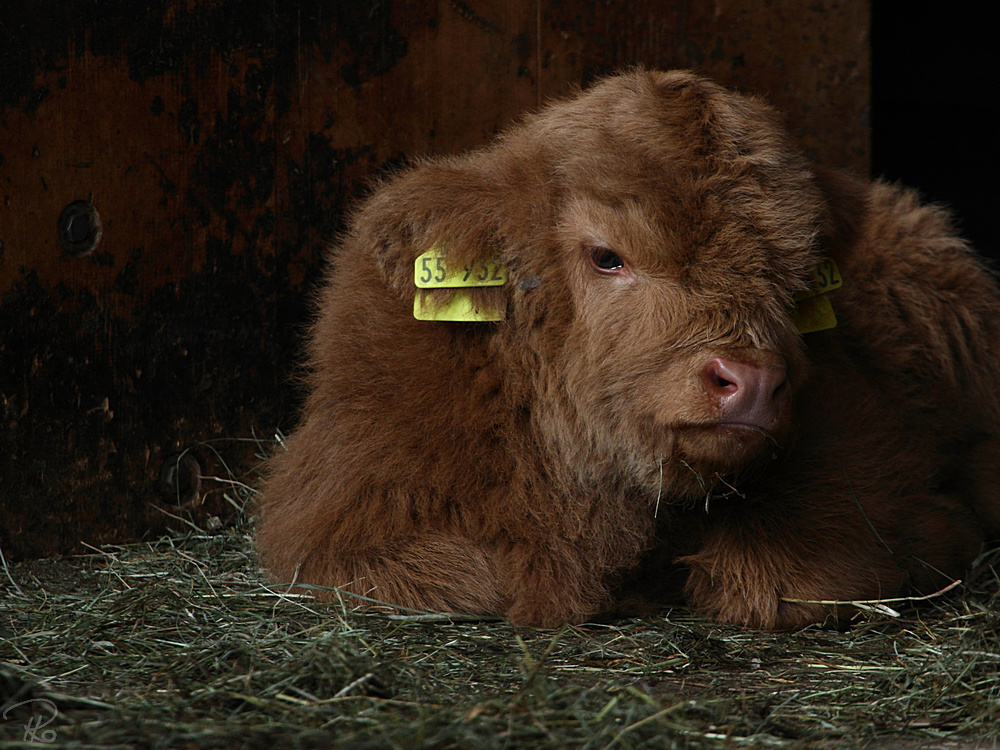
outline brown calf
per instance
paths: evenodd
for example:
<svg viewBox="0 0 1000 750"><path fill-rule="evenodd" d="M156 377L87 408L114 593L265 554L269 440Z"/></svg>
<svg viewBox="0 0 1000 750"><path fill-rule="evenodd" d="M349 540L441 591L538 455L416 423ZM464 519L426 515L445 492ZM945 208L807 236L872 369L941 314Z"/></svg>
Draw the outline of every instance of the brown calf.
<svg viewBox="0 0 1000 750"><path fill-rule="evenodd" d="M797 626L829 617L830 606L788 600L858 600L933 590L963 571L985 543L1000 537L1000 304L996 285L938 208L921 206L913 192L818 169L805 161L768 106L688 73L635 72L612 77L527 119L487 148L454 158L425 161L388 180L360 208L331 265L310 341L309 395L300 426L271 460L261 499L257 547L275 582L310 582L414 609L506 615L514 623L553 626L615 611L622 601L676 599L720 620L767 628ZM464 317L447 306L454 300L472 320L420 320L415 317ZM457 289L440 283L498 283Z"/></svg>

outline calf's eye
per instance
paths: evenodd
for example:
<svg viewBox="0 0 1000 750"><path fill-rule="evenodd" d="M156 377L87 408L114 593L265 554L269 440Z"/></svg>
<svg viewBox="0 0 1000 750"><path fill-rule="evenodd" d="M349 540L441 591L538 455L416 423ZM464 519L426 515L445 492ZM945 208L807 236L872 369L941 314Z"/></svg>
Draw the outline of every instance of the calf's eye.
<svg viewBox="0 0 1000 750"><path fill-rule="evenodd" d="M593 248L591 255L592 260L597 270L605 272L613 272L624 268L624 261L618 254L611 250L606 248Z"/></svg>

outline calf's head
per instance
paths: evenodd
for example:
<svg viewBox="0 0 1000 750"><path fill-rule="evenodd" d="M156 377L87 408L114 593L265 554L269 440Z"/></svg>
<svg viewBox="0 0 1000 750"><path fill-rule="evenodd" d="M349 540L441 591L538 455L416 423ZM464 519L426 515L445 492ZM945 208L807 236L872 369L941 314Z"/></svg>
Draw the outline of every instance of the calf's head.
<svg viewBox="0 0 1000 750"><path fill-rule="evenodd" d="M688 73L637 72L614 77L526 119L488 148L465 156L420 164L384 186L359 214L355 230L375 239L373 249L385 280L401 299L413 301L413 259L436 244L456 266L495 258L509 270L506 286L476 292L481 303L500 307L505 319L488 325L490 354L506 374L506 391L526 405L537 446L583 481L612 476L654 492L669 487L671 497L693 497L716 479L769 458L791 428L791 395L802 380L805 363L801 340L792 321L793 295L807 288L823 218L823 203L809 166L790 143L772 111L759 101L735 94Z"/></svg>

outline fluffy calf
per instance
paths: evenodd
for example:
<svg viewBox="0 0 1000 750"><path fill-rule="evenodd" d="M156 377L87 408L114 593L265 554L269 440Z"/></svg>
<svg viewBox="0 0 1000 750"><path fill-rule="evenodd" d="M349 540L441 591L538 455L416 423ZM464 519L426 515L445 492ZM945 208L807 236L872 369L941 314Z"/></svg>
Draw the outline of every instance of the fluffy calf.
<svg viewBox="0 0 1000 750"><path fill-rule="evenodd" d="M274 581L316 584L419 610L503 614L515 623L552 626L616 611L623 602L677 600L718 620L768 628L797 626L835 615L821 600L860 600L934 590L962 572L985 543L1000 537L1000 388L1000 302L994 282L936 207L921 206L913 192L818 169L806 162L767 106L687 73L637 72L612 77L527 119L486 148L460 157L425 161L383 183L359 210L334 256L309 343L309 394L299 428L271 460L260 502L258 550ZM446 272L507 282L491 287L419 289L417 281L443 279ZM416 320L415 302L433 317L463 294L478 321ZM804 321L815 302L832 306L837 325L821 310L817 327Z"/></svg>

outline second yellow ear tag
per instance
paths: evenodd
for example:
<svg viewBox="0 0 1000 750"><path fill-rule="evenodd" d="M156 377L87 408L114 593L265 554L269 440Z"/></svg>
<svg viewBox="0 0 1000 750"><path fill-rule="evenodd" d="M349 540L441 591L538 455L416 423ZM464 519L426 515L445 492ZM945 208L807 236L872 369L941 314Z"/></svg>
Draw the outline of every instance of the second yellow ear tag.
<svg viewBox="0 0 1000 750"><path fill-rule="evenodd" d="M829 293L843 286L843 279L835 262L830 257L818 262L812 273L813 288L808 291L796 294L794 298L797 303L797 307L792 316L794 322L799 333L804 334L833 328L837 326L837 319L829 298Z"/></svg>
<svg viewBox="0 0 1000 750"><path fill-rule="evenodd" d="M826 258L818 263L812 272L813 290L805 295L812 296L819 294L827 293L840 288L843 284L843 280L838 267L834 261L830 258Z"/></svg>
<svg viewBox="0 0 1000 750"><path fill-rule="evenodd" d="M837 319L827 294L820 294L801 300L792 316L794 322L799 333L804 334L833 328L837 326Z"/></svg>

